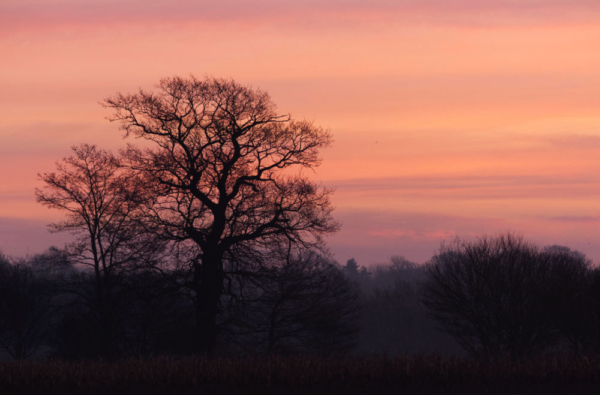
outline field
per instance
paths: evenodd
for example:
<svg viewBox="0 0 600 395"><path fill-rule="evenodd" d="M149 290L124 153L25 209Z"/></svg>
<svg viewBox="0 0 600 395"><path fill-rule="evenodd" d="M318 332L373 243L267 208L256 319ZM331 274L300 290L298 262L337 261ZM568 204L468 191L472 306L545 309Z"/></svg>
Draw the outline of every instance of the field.
<svg viewBox="0 0 600 395"><path fill-rule="evenodd" d="M387 358L350 356L341 358L295 357L247 358L158 358L146 360L134 359L118 362L83 362L71 363L58 361L28 362L7 362L0 364L0 394L230 394L464 394L597 394L600 387L600 358L547 357L512 363L508 360L489 362L432 356Z"/></svg>

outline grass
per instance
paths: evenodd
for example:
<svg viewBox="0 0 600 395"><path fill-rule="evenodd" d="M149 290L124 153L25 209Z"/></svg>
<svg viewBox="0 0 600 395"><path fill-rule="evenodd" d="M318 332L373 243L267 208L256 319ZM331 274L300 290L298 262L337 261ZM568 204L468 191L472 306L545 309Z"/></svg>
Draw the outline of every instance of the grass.
<svg viewBox="0 0 600 395"><path fill-rule="evenodd" d="M509 359L491 362L433 356L388 358L350 356L341 358L295 357L247 358L156 358L147 360L135 359L118 362L81 362L71 363L59 361L10 362L0 363L0 394L11 394L235 394L447 394L597 394L600 387L600 358L546 357L511 363Z"/></svg>

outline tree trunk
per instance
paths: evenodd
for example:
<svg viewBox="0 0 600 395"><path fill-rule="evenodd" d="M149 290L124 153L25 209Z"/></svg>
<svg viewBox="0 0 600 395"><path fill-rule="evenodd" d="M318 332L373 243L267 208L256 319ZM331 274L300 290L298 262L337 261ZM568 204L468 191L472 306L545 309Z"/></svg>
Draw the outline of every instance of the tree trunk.
<svg viewBox="0 0 600 395"><path fill-rule="evenodd" d="M197 286L196 291L196 339L195 343L196 349L196 353L203 355L213 355L218 334L217 321L217 317L220 311L220 301L223 289L223 275L222 266L223 254L211 251L204 251L201 265L196 264L195 272L197 273L195 281Z"/></svg>

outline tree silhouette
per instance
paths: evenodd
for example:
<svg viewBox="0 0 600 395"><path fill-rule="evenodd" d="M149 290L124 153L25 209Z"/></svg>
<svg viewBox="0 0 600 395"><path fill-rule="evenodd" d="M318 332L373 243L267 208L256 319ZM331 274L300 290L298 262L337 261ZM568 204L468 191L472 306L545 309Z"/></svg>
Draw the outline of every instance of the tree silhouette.
<svg viewBox="0 0 600 395"><path fill-rule="evenodd" d="M346 264L343 269L346 274L350 276L358 276L358 272L359 266L357 262L354 258L349 258L351 259L347 260Z"/></svg>
<svg viewBox="0 0 600 395"><path fill-rule="evenodd" d="M248 269L247 262L260 262L260 258L276 245L288 242L306 247L319 246L322 235L337 230L338 226L332 219L329 198L330 191L319 187L297 172L303 168L311 169L319 165L318 150L329 145L332 139L327 132L307 121L295 121L288 115L279 115L267 92L243 86L231 80L183 78L161 79L156 93L141 91L130 95L118 94L104 101L104 106L116 110L110 119L121 123L126 134L147 140L153 147L142 149L130 146L125 154L130 166L142 177L149 198L145 213L147 223L160 227L160 236L178 242L191 242L198 252L190 264L190 287L195 294L197 329L197 352L212 353L215 345L220 302L227 273L234 272L239 275Z"/></svg>
<svg viewBox="0 0 600 395"><path fill-rule="evenodd" d="M561 336L561 317L566 316L565 310L571 308L578 292L585 292L588 262L576 255L552 248L541 250L519 238L509 234L493 238L484 237L474 242L458 241L451 245L444 246L428 265L428 278L424 286L424 302L445 330L452 334L466 350L474 354L492 357L507 354L516 359L543 351L557 343Z"/></svg>
<svg viewBox="0 0 600 395"><path fill-rule="evenodd" d="M97 348L104 357L112 357L115 332L115 307L119 303L113 292L118 277L124 269L154 256L163 247L160 243L141 232L135 214L141 204L142 186L135 178L125 172L120 160L110 153L99 149L92 145L83 144L72 148L74 154L57 163L57 171L38 176L44 183L43 189L36 189L37 201L44 205L65 212L67 216L64 221L51 224L50 228L54 231L67 231L73 233L75 240L68 248L71 262L91 269L93 289L89 293L84 283L70 284L70 291L82 297L96 319L98 341Z"/></svg>
<svg viewBox="0 0 600 395"><path fill-rule="evenodd" d="M291 254L284 251L273 252L273 265L264 268L252 278L251 286L246 285L243 296L234 307L231 325L234 336L242 333L240 339L243 347L250 346L270 354L281 353L307 352L324 354L348 351L354 344L360 305L357 289L344 275L341 268L321 255L311 251L302 251Z"/></svg>
<svg viewBox="0 0 600 395"><path fill-rule="evenodd" d="M43 284L36 276L32 269L22 261L13 262L0 252L0 349L6 351L15 359L24 359L33 356L43 345L47 338L50 312Z"/></svg>

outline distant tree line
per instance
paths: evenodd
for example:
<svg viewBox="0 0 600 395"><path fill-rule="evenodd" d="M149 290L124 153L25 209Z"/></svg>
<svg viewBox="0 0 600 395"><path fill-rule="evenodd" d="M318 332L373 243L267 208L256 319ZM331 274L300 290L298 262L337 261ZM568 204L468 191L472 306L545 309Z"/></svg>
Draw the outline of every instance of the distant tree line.
<svg viewBox="0 0 600 395"><path fill-rule="evenodd" d="M559 246L539 248L518 237L508 234L446 244L427 264L419 265L398 256L392 257L389 262L365 268L352 259L342 266L318 253L309 251L289 257L286 250L273 251L270 264L264 264L251 278L233 279L222 297L216 352L222 355L309 354L326 355L351 353L366 354L455 354L490 359L507 356L516 359L548 353L595 354L600 352L600 272L581 253ZM185 355L194 353L194 299L186 285L186 273L175 269L159 271L143 266L122 273L111 282L110 297L97 303L95 271L72 260L68 249L52 249L23 260L0 255L0 347L7 357L18 359L41 357L69 359L116 359L127 356Z"/></svg>
<svg viewBox="0 0 600 395"><path fill-rule="evenodd" d="M53 248L28 259L15 260L4 255L0 256L0 348L6 356L16 359L47 357L66 359L101 359L110 360L130 356L187 355L194 353L194 300L183 285L185 277L175 271L168 273L169 281L165 281L165 274L149 270L122 273L111 281L110 298L97 299L95 274L93 270L76 264L65 251ZM229 290L223 297L222 312L219 317L219 340L216 351L221 355L311 354L325 355L348 352L352 349L357 329L358 293L337 265L317 253L308 253L272 266L254 276L251 283L244 282L243 289Z"/></svg>

